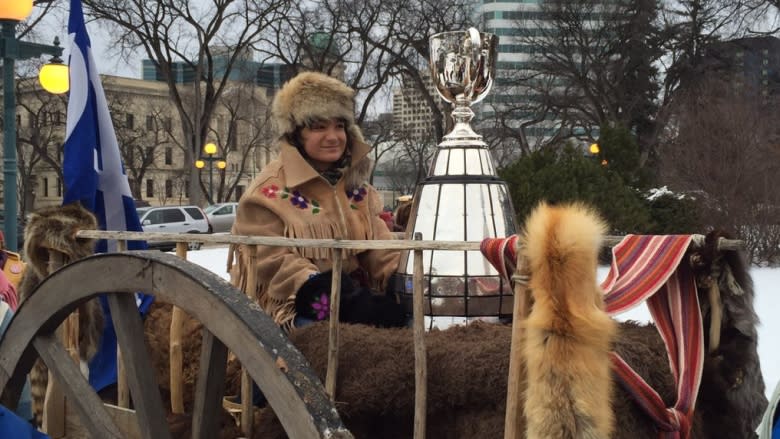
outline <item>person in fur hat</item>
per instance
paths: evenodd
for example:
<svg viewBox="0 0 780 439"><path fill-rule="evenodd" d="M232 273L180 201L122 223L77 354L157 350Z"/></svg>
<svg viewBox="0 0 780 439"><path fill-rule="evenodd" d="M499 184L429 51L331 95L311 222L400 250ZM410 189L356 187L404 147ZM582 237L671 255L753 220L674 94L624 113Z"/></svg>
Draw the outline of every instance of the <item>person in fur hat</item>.
<svg viewBox="0 0 780 439"><path fill-rule="evenodd" d="M392 239L392 234L380 216L382 205L377 191L367 182L371 169L367 145L354 119L354 90L338 80L315 71L298 74L284 85L272 103L272 117L278 138L279 156L265 167L240 200L232 233L238 235L273 236L297 238L362 240ZM328 319L333 259L332 250L325 248L295 248L262 246L258 248L254 265L250 266L249 247L235 244L231 250L229 265L233 283L259 301L262 308L286 331L313 321ZM373 324L379 326L402 326L406 323L402 311L393 298L375 292L384 290L388 279L397 267L400 252L392 250L344 250L343 257L340 321ZM256 291L249 291L248 273L255 270L257 282Z"/></svg>

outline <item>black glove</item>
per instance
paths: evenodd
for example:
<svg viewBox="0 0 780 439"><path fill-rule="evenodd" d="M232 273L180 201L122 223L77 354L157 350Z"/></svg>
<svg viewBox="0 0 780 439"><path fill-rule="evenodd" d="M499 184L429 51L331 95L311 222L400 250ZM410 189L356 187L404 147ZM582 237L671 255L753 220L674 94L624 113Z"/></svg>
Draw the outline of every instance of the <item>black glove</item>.
<svg viewBox="0 0 780 439"><path fill-rule="evenodd" d="M297 291L295 303L296 313L302 317L317 321L328 319L330 311L330 298L332 278L333 274L331 270L311 276ZM354 293L355 287L352 280L346 273L341 272L341 292L342 302L345 296L350 296Z"/></svg>
<svg viewBox="0 0 780 439"><path fill-rule="evenodd" d="M358 288L352 294L343 296L340 305L340 321L347 323L357 323L386 328L395 327L405 327L408 319L402 306L397 302L394 294L389 295L374 292L367 288Z"/></svg>

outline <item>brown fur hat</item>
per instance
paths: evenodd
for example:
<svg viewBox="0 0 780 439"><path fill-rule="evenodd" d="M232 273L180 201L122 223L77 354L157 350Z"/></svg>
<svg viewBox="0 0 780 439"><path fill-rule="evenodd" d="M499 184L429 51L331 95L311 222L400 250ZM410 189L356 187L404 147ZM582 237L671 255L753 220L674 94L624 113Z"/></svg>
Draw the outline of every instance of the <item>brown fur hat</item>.
<svg viewBox="0 0 780 439"><path fill-rule="evenodd" d="M27 259L37 274L42 278L47 275L47 266L49 258L49 249L55 250L63 254L71 261L91 255L94 251L94 240L86 239L78 239L74 236L80 229L91 230L97 229L97 221L93 214L78 203L72 203L67 205L43 208L31 214L29 221L25 229L25 241L24 248Z"/></svg>
<svg viewBox="0 0 780 439"><path fill-rule="evenodd" d="M305 72L299 74L286 83L277 94L272 105L272 116L278 137L293 133L297 127L305 126L307 122L316 119L323 119L338 118L346 121L348 127L354 127L354 101L355 91L339 80L318 72Z"/></svg>

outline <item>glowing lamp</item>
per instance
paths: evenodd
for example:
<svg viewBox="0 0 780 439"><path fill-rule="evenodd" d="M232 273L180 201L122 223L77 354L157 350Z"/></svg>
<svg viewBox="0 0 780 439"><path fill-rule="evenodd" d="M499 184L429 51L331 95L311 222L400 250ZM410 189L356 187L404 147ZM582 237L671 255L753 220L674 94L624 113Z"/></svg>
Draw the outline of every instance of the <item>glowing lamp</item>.
<svg viewBox="0 0 780 439"><path fill-rule="evenodd" d="M43 88L48 92L54 94L61 94L67 92L69 89L69 71L68 66L64 65L59 58L55 58L42 67L39 73L39 80Z"/></svg>
<svg viewBox="0 0 780 439"><path fill-rule="evenodd" d="M23 21L31 14L33 5L33 0L0 0L0 19L6 19L18 21Z"/></svg>
<svg viewBox="0 0 780 439"><path fill-rule="evenodd" d="M209 155L214 155L217 151L217 146L213 143L207 143L204 147L204 152Z"/></svg>

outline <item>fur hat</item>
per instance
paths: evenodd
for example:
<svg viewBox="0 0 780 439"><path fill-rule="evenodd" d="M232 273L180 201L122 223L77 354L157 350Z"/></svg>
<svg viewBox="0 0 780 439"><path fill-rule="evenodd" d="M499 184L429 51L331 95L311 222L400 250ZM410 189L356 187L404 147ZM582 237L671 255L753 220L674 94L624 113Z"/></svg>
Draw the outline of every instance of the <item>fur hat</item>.
<svg viewBox="0 0 780 439"><path fill-rule="evenodd" d="M26 256L38 276L45 277L48 273L49 250L54 250L64 255L67 263L93 254L95 242L90 239L77 239L75 235L79 230L97 230L98 224L94 215L78 203L71 203L63 206L55 206L43 208L31 214L25 229L25 243L24 248Z"/></svg>
<svg viewBox="0 0 780 439"><path fill-rule="evenodd" d="M354 101L355 91L339 80L318 72L304 72L296 76L286 83L277 94L272 105L272 116L278 137L293 133L296 127L303 126L312 119L324 119L337 118L345 120L350 127L355 125L354 118Z"/></svg>

